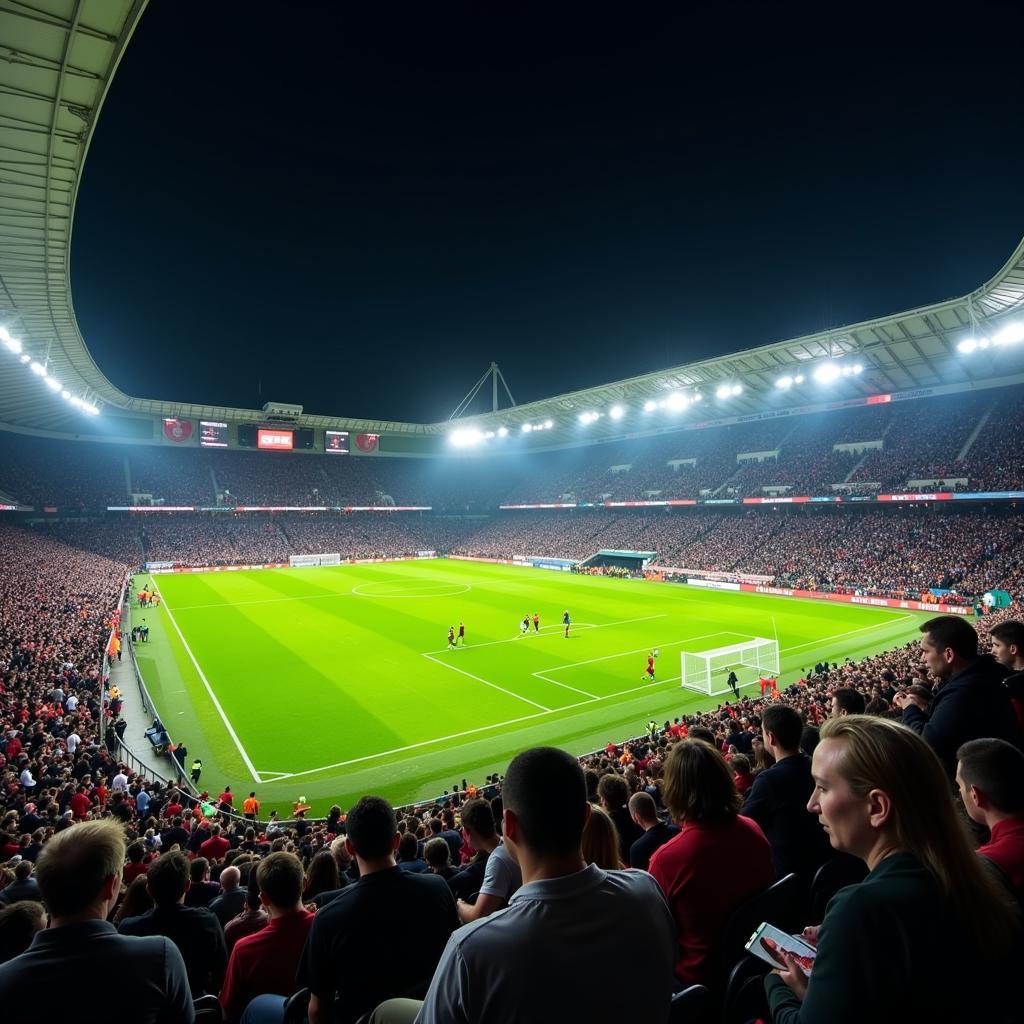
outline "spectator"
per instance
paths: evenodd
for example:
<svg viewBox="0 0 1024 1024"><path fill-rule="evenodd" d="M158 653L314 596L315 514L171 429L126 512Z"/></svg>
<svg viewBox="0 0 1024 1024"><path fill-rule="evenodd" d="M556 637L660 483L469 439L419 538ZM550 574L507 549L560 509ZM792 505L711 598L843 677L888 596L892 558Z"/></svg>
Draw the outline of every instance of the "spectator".
<svg viewBox="0 0 1024 1024"><path fill-rule="evenodd" d="M745 797L753 784L755 778L751 770L750 760L746 755L737 753L729 759L729 766L733 774L733 780L738 793Z"/></svg>
<svg viewBox="0 0 1024 1024"><path fill-rule="evenodd" d="M266 928L237 941L231 953L220 998L225 1019L231 1024L239 1019L247 1006L246 1019L254 1022L282 1020L285 998L296 990L295 977L297 968L314 916L302 906L303 869L300 860L289 852L274 852L261 861L257 869L255 883L269 918Z"/></svg>
<svg viewBox="0 0 1024 1024"><path fill-rule="evenodd" d="M608 812L601 807L594 806L585 825L581 839L581 848L584 860L587 865L593 865L606 870L621 870L627 866L619 858L620 842L616 827Z"/></svg>
<svg viewBox="0 0 1024 1024"><path fill-rule="evenodd" d="M784 967L766 979L773 1024L797 1024L832 1020L880 1022L1006 1020L1005 1009L1017 1006L1010 963L1018 955L1020 933L1016 910L1005 888L981 866L959 824L948 781L939 760L919 736L897 723L867 716L828 719L812 763L816 787L808 809L820 819L835 849L862 858L870 872L862 883L842 889L830 902L820 929L807 929L805 936L818 950L809 979L792 957L784 956ZM952 969L947 958L934 956L936 936L956 942L959 963L984 965L983 981L975 971Z"/></svg>
<svg viewBox="0 0 1024 1024"><path fill-rule="evenodd" d="M32 877L33 864L26 860L21 860L15 866L14 870L15 880L0 892L0 905L7 905L26 900L41 902L42 896L36 879Z"/></svg>
<svg viewBox="0 0 1024 1024"><path fill-rule="evenodd" d="M230 848L230 842L222 834L221 825L212 825L210 838L205 840L199 847L199 856L205 858L213 864L222 861Z"/></svg>
<svg viewBox="0 0 1024 1024"><path fill-rule="evenodd" d="M355 866L346 846L345 836L336 836L331 843L330 852L335 861L338 881L336 889L320 892L314 901L318 908L323 908L341 893L343 889L357 879L352 877L349 872Z"/></svg>
<svg viewBox="0 0 1024 1024"><path fill-rule="evenodd" d="M304 882L303 903L315 902L321 893L332 892L339 889L339 879L337 863L330 850L321 850L315 854L310 863Z"/></svg>
<svg viewBox="0 0 1024 1024"><path fill-rule="evenodd" d="M799 749L803 724L797 710L784 704L773 704L765 710L762 720L763 742L776 761L773 765L757 775L743 803L743 813L760 826L770 844L776 877L781 878L790 873L796 873L808 887L817 868L831 855L829 840L818 823L807 813L806 806L814 787L810 758Z"/></svg>
<svg viewBox="0 0 1024 1024"><path fill-rule="evenodd" d="M130 1007L133 1024L155 1024L168 1021L192 1023L195 1016L182 957L173 944L162 936L142 939L122 936L106 920L117 898L126 848L122 827L109 820L84 823L59 833L46 844L38 865L38 879L52 926L37 933L27 951L0 967L0 1002L8 1019L22 1021L38 1019L41 1003L57 981L65 993L95 992L96 980L116 965L118 996L122 1006ZM77 999L73 1014L77 1024L108 1024L112 1016L108 1000L97 998Z"/></svg>
<svg viewBox="0 0 1024 1024"><path fill-rule="evenodd" d="M417 1018L420 1024L447 1024L452 1021L493 1024L528 1019L538 1022L609 1020L665 1021L668 1015L672 983L673 921L655 884L642 872L606 871L584 863L580 840L592 806L587 803L583 772L575 758L554 748L535 748L514 757L504 778L504 835L525 880L507 909L453 933ZM598 965L619 959L624 935L630 935L630 984L567 984L567 979L586 977ZM377 1010L376 1020L411 1020L417 1005L388 1005Z"/></svg>
<svg viewBox="0 0 1024 1024"><path fill-rule="evenodd" d="M472 860L449 881L450 887L460 902L466 901L479 892L486 872L486 864L491 852L500 845L501 839L496 833L494 815L489 802L481 797L468 799L462 808L461 821L469 844L476 852Z"/></svg>
<svg viewBox="0 0 1024 1024"><path fill-rule="evenodd" d="M148 891L145 874L135 878L128 886L112 919L114 925L118 928L123 920L143 914L153 906L153 901Z"/></svg>
<svg viewBox="0 0 1024 1024"><path fill-rule="evenodd" d="M458 873L450 864L450 849L446 841L439 837L435 837L427 842L424 848L424 858L431 872L444 878L447 883Z"/></svg>
<svg viewBox="0 0 1024 1024"><path fill-rule="evenodd" d="M965 744L957 751L958 763L956 779L963 804L970 818L990 830L990 840L978 848L977 853L994 862L1007 877L1019 900L1024 900L1024 754L1010 743L996 739L978 739Z"/></svg>
<svg viewBox="0 0 1024 1024"><path fill-rule="evenodd" d="M643 831L639 825L633 821L627 806L630 795L629 785L622 776L614 774L606 774L599 780L598 793L601 805L611 818L616 827L619 840L619 859L624 864L629 864L629 852L632 844L642 837Z"/></svg>
<svg viewBox="0 0 1024 1024"><path fill-rule="evenodd" d="M34 938L35 934L46 927L46 910L41 902L33 900L26 900L9 903L0 910L0 966L27 950Z"/></svg>
<svg viewBox="0 0 1024 1024"><path fill-rule="evenodd" d="M246 890L240 886L241 874L239 868L232 864L222 869L219 878L221 892L209 905L210 910L214 913L223 927L244 910L246 901Z"/></svg>
<svg viewBox="0 0 1024 1024"><path fill-rule="evenodd" d="M457 831L451 828L445 828L441 819L437 818L432 818L429 823L430 830L433 837L439 837L444 839L449 844L452 861L457 862L460 857L460 853L463 843L462 838Z"/></svg>
<svg viewBox="0 0 1024 1024"><path fill-rule="evenodd" d="M398 850L398 865L401 870L416 873L423 873L429 871L429 866L426 860L418 854L418 842L416 836L411 833L404 833L401 838ZM436 834L433 839L440 839L448 846L447 840Z"/></svg>
<svg viewBox="0 0 1024 1024"><path fill-rule="evenodd" d="M838 717L853 714L863 714L865 710L865 699L857 690L851 687L842 687L833 692L831 704L831 716Z"/></svg>
<svg viewBox="0 0 1024 1024"><path fill-rule="evenodd" d="M770 846L758 824L738 813L741 802L725 760L717 750L702 741L686 739L671 749L664 766L664 799L672 817L682 826L681 832L653 854L648 868L665 893L675 918L677 930L675 974L685 984L708 982L711 957L734 908L771 885L774 876Z"/></svg>
<svg viewBox="0 0 1024 1024"><path fill-rule="evenodd" d="M930 619L920 626L922 665L934 676L943 682L929 705L914 693L896 696L895 703L902 711L902 721L924 738L936 753L952 779L956 768L956 752L962 744L972 739L992 737L1018 743L1019 737L1015 714L1002 681L1005 672L989 655L978 656L978 635L970 624L958 616L946 615Z"/></svg>
<svg viewBox="0 0 1024 1024"><path fill-rule="evenodd" d="M189 863L183 852L164 853L151 865L146 877L148 890L154 902L154 907L140 916L123 920L119 930L125 936L164 936L171 939L180 951L184 960L193 997L197 997L207 992L216 993L222 980L227 957L224 937L218 920L206 907L188 907L183 904L190 885Z"/></svg>
<svg viewBox="0 0 1024 1024"><path fill-rule="evenodd" d="M1019 727L1024 727L1024 623L1014 620L1010 620L994 625L990 631L993 658L1011 673L1004 680L1016 713Z"/></svg>
<svg viewBox="0 0 1024 1024"><path fill-rule="evenodd" d="M363 797L348 814L346 843L359 864L360 878L317 913L301 960L297 978L298 986L310 987L309 1024L324 1024L328 1021L352 1022L389 997L426 989L448 937L458 923L454 901L446 883L433 875L402 872L394 859L400 838L394 811L386 801L376 796ZM400 921L414 922L416 927L394 927ZM343 993L343 1004L335 1006L335 996Z"/></svg>
<svg viewBox="0 0 1024 1024"><path fill-rule="evenodd" d="M522 884L522 877L520 867L501 838L496 835L488 837L478 837L474 831L474 842L479 841L483 843L482 849L489 849L479 893L474 903L470 904L461 899L457 903L458 915L461 922L465 924L481 919L508 905L509 900ZM473 818L482 827L486 827L486 817L480 813ZM464 811L463 820L467 820Z"/></svg>
<svg viewBox="0 0 1024 1024"><path fill-rule="evenodd" d="M678 826L660 820L657 814L657 808L652 796L646 792L637 792L630 797L628 807L632 819L644 834L630 846L629 867L647 871L651 855L679 832Z"/></svg>
<svg viewBox="0 0 1024 1024"><path fill-rule="evenodd" d="M240 939L259 931L268 924L269 918L261 903L258 888L254 880L250 878L250 882L245 891L245 908L224 927L224 931L226 948L229 953Z"/></svg>
<svg viewBox="0 0 1024 1024"><path fill-rule="evenodd" d="M185 906L206 908L220 895L221 889L220 885L210 880L210 866L205 857L196 857L189 865L190 884L185 897Z"/></svg>

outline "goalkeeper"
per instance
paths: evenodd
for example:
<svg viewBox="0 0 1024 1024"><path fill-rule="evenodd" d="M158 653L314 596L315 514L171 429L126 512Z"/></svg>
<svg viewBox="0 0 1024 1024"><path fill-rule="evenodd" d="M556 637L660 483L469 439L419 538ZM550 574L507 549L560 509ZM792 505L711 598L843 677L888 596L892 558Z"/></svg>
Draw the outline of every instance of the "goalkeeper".
<svg viewBox="0 0 1024 1024"><path fill-rule="evenodd" d="M738 686L738 679L735 671L730 671L727 680L727 684L734 694L736 699L740 700L740 694Z"/></svg>

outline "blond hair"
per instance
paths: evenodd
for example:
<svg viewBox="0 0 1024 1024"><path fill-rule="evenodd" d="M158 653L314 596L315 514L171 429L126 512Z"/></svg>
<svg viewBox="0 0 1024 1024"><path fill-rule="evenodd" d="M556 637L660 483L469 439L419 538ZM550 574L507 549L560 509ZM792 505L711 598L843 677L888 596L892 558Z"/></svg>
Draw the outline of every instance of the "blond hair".
<svg viewBox="0 0 1024 1024"><path fill-rule="evenodd" d="M985 867L974 851L956 809L946 771L930 747L913 731L894 721L864 714L828 719L821 728L821 740L832 739L844 745L835 767L855 795L862 798L875 788L886 793L892 803L891 823L897 848L917 858L937 882L945 901L981 950L993 955L1006 951L1018 933L1017 911L1011 895Z"/></svg>
<svg viewBox="0 0 1024 1024"><path fill-rule="evenodd" d="M619 839L618 830L613 820L603 808L592 804L590 817L584 827L581 840L582 853L587 864L594 864L601 869L616 870L622 867L619 854Z"/></svg>
<svg viewBox="0 0 1024 1024"><path fill-rule="evenodd" d="M107 878L121 875L125 860L126 841L123 827L113 819L103 819L77 824L55 835L44 846L40 854L35 874L45 904L52 917L65 917L85 912L96 901Z"/></svg>

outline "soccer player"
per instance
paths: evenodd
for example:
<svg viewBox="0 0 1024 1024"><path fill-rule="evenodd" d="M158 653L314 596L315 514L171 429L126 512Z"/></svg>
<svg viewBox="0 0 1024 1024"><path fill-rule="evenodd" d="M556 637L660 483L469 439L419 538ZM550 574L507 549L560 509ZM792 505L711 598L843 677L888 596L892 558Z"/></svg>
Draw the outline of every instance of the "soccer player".
<svg viewBox="0 0 1024 1024"><path fill-rule="evenodd" d="M568 610L565 610L563 615L564 635L568 639L571 622L570 617Z"/></svg>
<svg viewBox="0 0 1024 1024"><path fill-rule="evenodd" d="M735 695L736 699L740 699L740 693L738 687L738 678L735 671L730 671L727 680L727 684Z"/></svg>
<svg viewBox="0 0 1024 1024"><path fill-rule="evenodd" d="M455 640L455 633L454 626L450 626L448 633L448 649L454 649L456 645Z"/></svg>
<svg viewBox="0 0 1024 1024"><path fill-rule="evenodd" d="M457 642L462 644L464 647L465 643L465 628L464 623L460 621L458 632L458 638Z"/></svg>
<svg viewBox="0 0 1024 1024"><path fill-rule="evenodd" d="M529 617L530 616L526 615L520 624L521 635L526 635L529 629Z"/></svg>
<svg viewBox="0 0 1024 1024"><path fill-rule="evenodd" d="M534 629L535 633L539 633L539 617L537 613L534 613L533 617L533 621Z"/></svg>
<svg viewBox="0 0 1024 1024"><path fill-rule="evenodd" d="M646 670L641 678L650 682L655 682L655 660L653 652L648 655Z"/></svg>

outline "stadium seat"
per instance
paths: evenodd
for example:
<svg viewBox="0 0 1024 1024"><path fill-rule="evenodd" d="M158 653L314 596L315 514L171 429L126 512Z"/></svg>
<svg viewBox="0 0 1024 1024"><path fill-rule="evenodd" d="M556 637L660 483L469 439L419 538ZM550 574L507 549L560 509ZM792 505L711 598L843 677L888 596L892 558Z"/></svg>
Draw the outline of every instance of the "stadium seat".
<svg viewBox="0 0 1024 1024"><path fill-rule="evenodd" d="M196 1024L221 1024L223 1017L221 1005L217 996L208 994L194 999L195 1020Z"/></svg>
<svg viewBox="0 0 1024 1024"><path fill-rule="evenodd" d="M720 1024L745 1024L749 1021L760 1019L768 1019L769 1010L763 984L764 978L770 969L767 963L746 952L741 959L733 966L727 982Z"/></svg>
<svg viewBox="0 0 1024 1024"><path fill-rule="evenodd" d="M711 1002L709 990L704 985L692 985L673 995L669 1020L669 1024L710 1024L711 1016Z"/></svg>
<svg viewBox="0 0 1024 1024"><path fill-rule="evenodd" d="M760 924L766 922L786 931L793 931L802 925L801 917L804 913L800 879L796 874L791 873L736 909L731 916L714 957L713 983L715 992L724 998L729 977L734 967L745 955L745 945Z"/></svg>
<svg viewBox="0 0 1024 1024"><path fill-rule="evenodd" d="M811 885L809 919L807 923L818 924L823 920L827 904L840 889L846 886L858 884L867 876L867 868L863 861L847 854L840 853L824 863L818 870Z"/></svg>
<svg viewBox="0 0 1024 1024"><path fill-rule="evenodd" d="M282 1024L305 1024L311 993L309 988L303 988L288 997L284 1006Z"/></svg>

